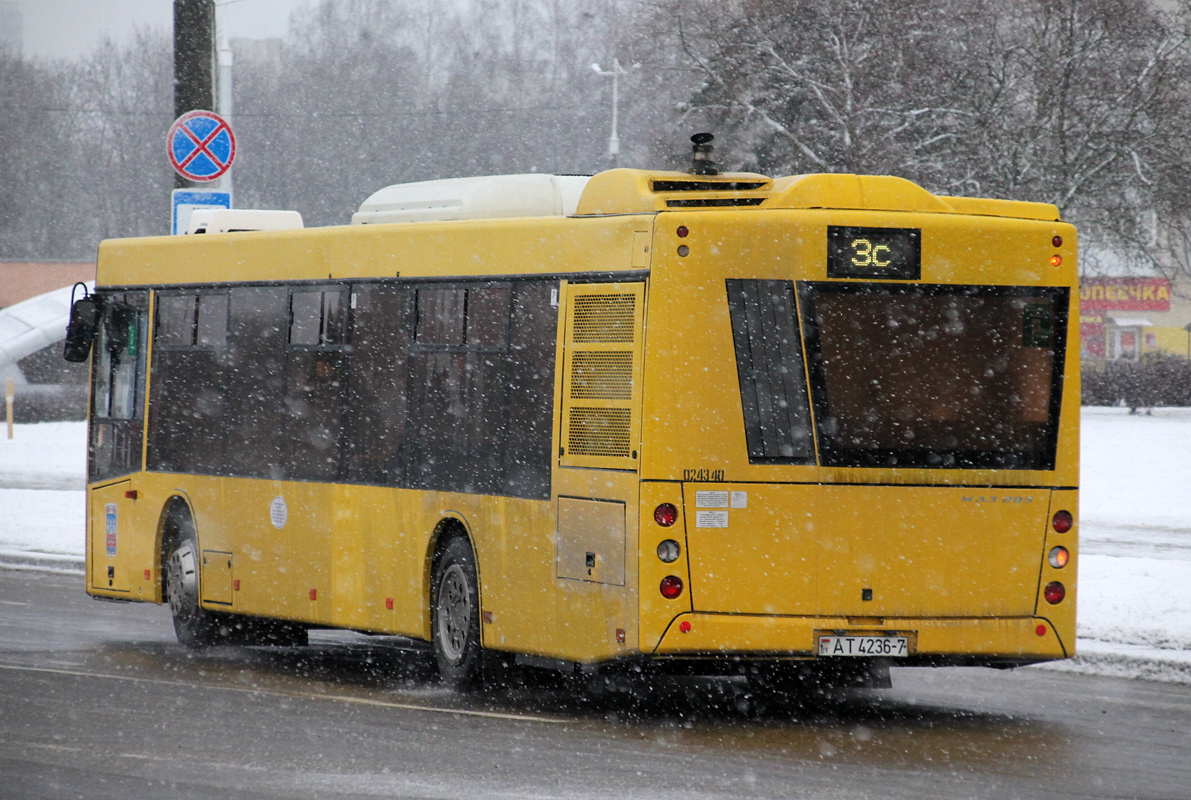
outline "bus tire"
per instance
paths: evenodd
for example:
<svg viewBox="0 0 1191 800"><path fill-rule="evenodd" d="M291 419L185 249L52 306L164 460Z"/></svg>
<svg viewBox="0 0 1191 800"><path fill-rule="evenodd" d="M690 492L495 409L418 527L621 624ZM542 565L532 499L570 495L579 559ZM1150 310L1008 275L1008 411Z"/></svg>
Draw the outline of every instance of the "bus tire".
<svg viewBox="0 0 1191 800"><path fill-rule="evenodd" d="M431 621L432 643L441 679L450 688L456 691L470 691L479 685L483 663L479 624L479 596L476 564L469 542L465 537L455 536L443 548L434 563L431 588Z"/></svg>
<svg viewBox="0 0 1191 800"><path fill-rule="evenodd" d="M178 642L189 648L201 648L220 643L220 626L215 614L202 608L199 603L198 570L199 564L197 543L193 528L188 519L174 519L174 533L168 546L165 567L165 595L170 608Z"/></svg>

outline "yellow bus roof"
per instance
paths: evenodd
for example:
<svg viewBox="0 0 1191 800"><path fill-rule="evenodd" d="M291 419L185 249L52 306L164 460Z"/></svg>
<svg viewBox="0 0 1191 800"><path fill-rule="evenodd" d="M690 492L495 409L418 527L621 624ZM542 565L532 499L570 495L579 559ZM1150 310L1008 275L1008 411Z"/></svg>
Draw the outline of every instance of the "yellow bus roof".
<svg viewBox="0 0 1191 800"><path fill-rule="evenodd" d="M699 176L678 172L661 172L627 169L615 169L595 175L587 183L576 210L577 216L656 212L677 209L744 207L771 209L809 209L813 208L910 211L1008 217L1058 222L1060 214L1053 204L977 198L937 196L910 181L899 177L846 174L811 174L773 178L753 173L728 173L711 176Z"/></svg>

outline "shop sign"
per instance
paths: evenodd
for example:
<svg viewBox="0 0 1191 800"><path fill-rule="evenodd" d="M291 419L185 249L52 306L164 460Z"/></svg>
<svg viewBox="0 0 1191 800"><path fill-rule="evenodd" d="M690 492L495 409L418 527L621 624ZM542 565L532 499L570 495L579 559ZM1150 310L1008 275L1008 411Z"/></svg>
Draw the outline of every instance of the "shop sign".
<svg viewBox="0 0 1191 800"><path fill-rule="evenodd" d="M1080 294L1080 302L1081 312L1086 310L1107 311L1141 311L1170 312L1171 289L1169 280L1162 278L1089 278L1081 281Z"/></svg>

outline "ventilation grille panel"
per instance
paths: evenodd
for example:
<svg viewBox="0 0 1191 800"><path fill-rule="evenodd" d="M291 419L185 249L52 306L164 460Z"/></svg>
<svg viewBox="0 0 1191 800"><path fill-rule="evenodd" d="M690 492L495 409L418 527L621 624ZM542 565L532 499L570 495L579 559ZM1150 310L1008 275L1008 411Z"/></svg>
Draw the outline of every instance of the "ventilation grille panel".
<svg viewBox="0 0 1191 800"><path fill-rule="evenodd" d="M717 181L695 180L656 180L652 182L653 192L695 191L751 191L761 189L766 185L766 181Z"/></svg>
<svg viewBox="0 0 1191 800"><path fill-rule="evenodd" d="M628 458L631 454L631 411L627 409L572 407L570 411L568 429L569 451L571 455Z"/></svg>
<svg viewBox="0 0 1191 800"><path fill-rule="evenodd" d="M726 207L757 206L763 204L764 198L760 197L740 197L736 198L705 198L671 199L666 200L667 207L677 208L686 207L692 208L697 207Z"/></svg>
<svg viewBox="0 0 1191 800"><path fill-rule="evenodd" d="M566 467L631 470L637 466L640 437L641 372L645 327L645 284L640 282L623 283L573 284L567 287L566 308L565 361L563 370L562 423L560 433L560 465Z"/></svg>
<svg viewBox="0 0 1191 800"><path fill-rule="evenodd" d="M572 321L572 342L580 344L625 343L630 344L634 341L636 301L635 296L627 294L593 294L574 297Z"/></svg>
<svg viewBox="0 0 1191 800"><path fill-rule="evenodd" d="M632 374L633 355L631 351L581 351L574 354L571 368L569 397L574 400L591 399L614 400L631 400L633 372Z"/></svg>

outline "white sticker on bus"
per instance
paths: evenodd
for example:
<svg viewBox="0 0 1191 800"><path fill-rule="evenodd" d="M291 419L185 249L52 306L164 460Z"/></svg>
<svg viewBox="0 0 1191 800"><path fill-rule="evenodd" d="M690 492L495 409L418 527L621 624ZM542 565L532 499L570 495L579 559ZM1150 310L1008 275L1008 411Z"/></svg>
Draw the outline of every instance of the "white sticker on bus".
<svg viewBox="0 0 1191 800"><path fill-rule="evenodd" d="M731 491L731 508L738 509L747 508L748 502L748 491Z"/></svg>
<svg viewBox="0 0 1191 800"><path fill-rule="evenodd" d="M288 516L287 504L282 496L276 496L271 502L269 514L272 525L277 529L282 529L286 524Z"/></svg>
<svg viewBox="0 0 1191 800"><path fill-rule="evenodd" d="M696 508L729 508L729 492L725 491L696 491Z"/></svg>
<svg viewBox="0 0 1191 800"><path fill-rule="evenodd" d="M729 512L726 510L696 510L696 528L727 528L728 524Z"/></svg>

